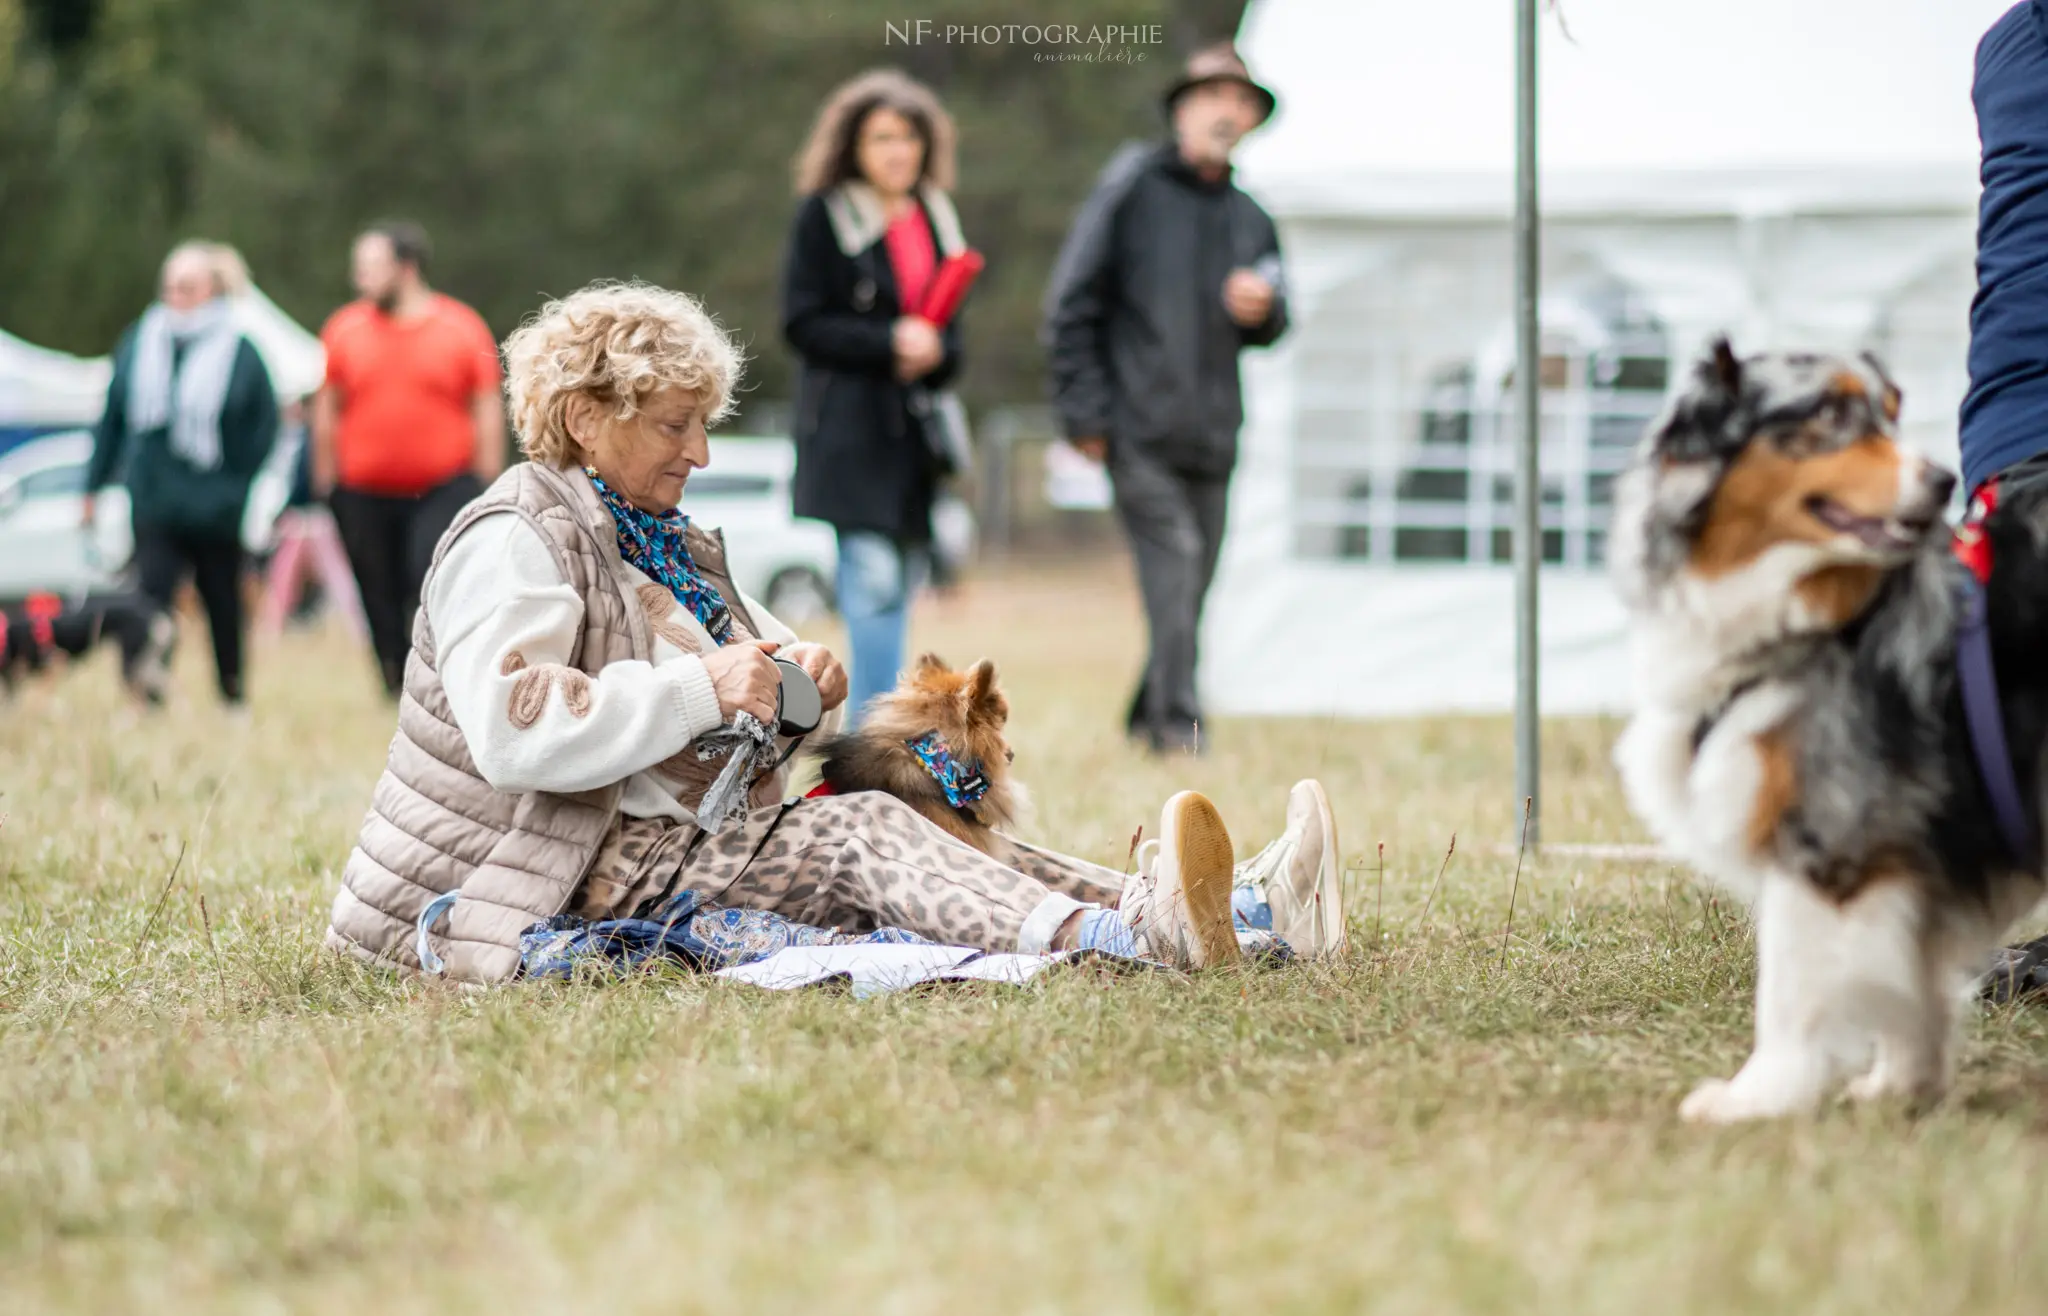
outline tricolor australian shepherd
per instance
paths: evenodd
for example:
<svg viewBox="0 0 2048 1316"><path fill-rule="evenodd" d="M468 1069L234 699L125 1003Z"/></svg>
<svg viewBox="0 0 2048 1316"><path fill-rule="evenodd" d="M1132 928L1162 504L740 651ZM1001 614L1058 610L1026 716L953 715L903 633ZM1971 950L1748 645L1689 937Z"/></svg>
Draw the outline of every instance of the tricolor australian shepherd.
<svg viewBox="0 0 2048 1316"><path fill-rule="evenodd" d="M1660 841L1754 908L1758 954L1754 1051L1734 1078L1701 1083L1680 1107L1688 1120L1726 1122L1811 1110L1845 1078L1852 1096L1934 1100L1949 1083L1961 1007L2002 934L2043 895L2041 860L2012 855L2001 840L1964 718L1956 662L1960 574L1943 516L1955 478L1898 444L1899 393L1876 360L1789 353L1739 358L1724 340L1716 344L1647 435L1617 489L1610 559L1631 619L1637 710L1615 750L1629 802ZM2039 487L2010 496L1985 524L1995 565L1988 592L1992 644L2015 775L2035 835L2042 829L2043 752L2048 746L2048 497Z"/></svg>

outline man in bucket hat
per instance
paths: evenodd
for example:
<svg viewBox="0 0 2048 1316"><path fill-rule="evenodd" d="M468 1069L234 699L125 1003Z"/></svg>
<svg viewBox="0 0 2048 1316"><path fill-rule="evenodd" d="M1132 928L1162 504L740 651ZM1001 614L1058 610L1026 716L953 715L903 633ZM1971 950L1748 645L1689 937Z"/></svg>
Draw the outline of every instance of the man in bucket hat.
<svg viewBox="0 0 2048 1316"><path fill-rule="evenodd" d="M1197 635L1203 602L1216 567L1242 416L1237 354L1244 348L1269 346L1286 330L1287 314L1277 235L1270 217L1232 182L1230 158L1241 139L1272 116L1277 98L1255 80L1227 42L1196 53L1162 100L1172 133L1164 143L1126 145L1106 167L1078 213L1058 259L1045 300L1043 329L1054 399L1066 437L1081 452L1108 465L1116 507L1133 547L1150 633L1150 655L1127 717L1128 730L1156 752L1199 752L1204 744L1195 685Z"/></svg>

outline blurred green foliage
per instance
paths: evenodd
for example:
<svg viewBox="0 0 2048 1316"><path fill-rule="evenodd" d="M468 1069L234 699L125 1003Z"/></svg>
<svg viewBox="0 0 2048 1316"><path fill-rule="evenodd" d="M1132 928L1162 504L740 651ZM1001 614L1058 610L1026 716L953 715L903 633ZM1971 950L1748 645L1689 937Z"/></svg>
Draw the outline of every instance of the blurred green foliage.
<svg viewBox="0 0 2048 1316"><path fill-rule="evenodd" d="M791 196L790 165L822 97L840 80L870 66L896 63L938 88L961 126L960 208L970 238L991 266L968 316L972 402L1035 400L1041 391L1035 308L1070 213L1117 142L1162 131L1157 98L1188 49L1236 29L1244 0L298 0L0 0L0 325L37 343L99 353L150 298L159 259L179 239L202 235L238 245L262 288L313 328L347 298L346 246L361 224L386 215L420 219L437 243L431 282L476 306L501 336L541 301L598 277L637 277L698 292L751 349L753 398L786 397L790 364L777 332L775 298ZM1137 63L1050 63L1037 56L1056 47L943 41L948 24L1159 25L1162 43L1127 46ZM916 46L889 39L919 17L933 34Z"/></svg>

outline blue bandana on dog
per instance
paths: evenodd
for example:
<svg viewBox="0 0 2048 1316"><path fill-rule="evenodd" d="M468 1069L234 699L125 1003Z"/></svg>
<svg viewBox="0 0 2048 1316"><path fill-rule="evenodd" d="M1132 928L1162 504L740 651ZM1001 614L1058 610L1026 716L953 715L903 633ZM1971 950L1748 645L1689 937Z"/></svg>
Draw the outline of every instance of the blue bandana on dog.
<svg viewBox="0 0 2048 1316"><path fill-rule="evenodd" d="M957 809L967 809L982 799L991 790L991 784L974 765L954 757L951 747L935 729L905 743L919 759L927 771L942 788L950 805Z"/></svg>
<svg viewBox="0 0 2048 1316"><path fill-rule="evenodd" d="M657 516L634 506L608 486L592 466L585 466L584 470L612 516L616 530L618 548L623 559L666 588L702 624L715 643L723 647L732 638L733 618L719 591L697 570L684 537L690 521L676 508Z"/></svg>

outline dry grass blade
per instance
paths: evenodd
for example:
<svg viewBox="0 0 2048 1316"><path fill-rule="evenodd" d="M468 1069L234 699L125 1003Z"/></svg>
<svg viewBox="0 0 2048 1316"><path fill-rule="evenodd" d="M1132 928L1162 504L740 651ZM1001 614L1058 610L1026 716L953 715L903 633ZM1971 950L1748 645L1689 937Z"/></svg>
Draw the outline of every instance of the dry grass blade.
<svg viewBox="0 0 2048 1316"><path fill-rule="evenodd" d="M131 958L139 958L148 942L168 899L181 867L186 853L187 843L181 840L179 851L167 876L156 903L150 914L131 954Z"/></svg>
<svg viewBox="0 0 2048 1316"><path fill-rule="evenodd" d="M1524 854L1526 850L1533 810L1533 797L1525 797L1520 842L1518 846L1514 876L1511 888L1511 897L1503 932L1500 955L1500 963L1503 970L1506 966L1508 946L1512 930Z"/></svg>
<svg viewBox="0 0 2048 1316"><path fill-rule="evenodd" d="M223 1013L228 1010L228 993L224 970L220 957L220 953L214 937L209 914L204 894L198 896L198 902L210 957L215 967L220 994L221 1006Z"/></svg>
<svg viewBox="0 0 2048 1316"><path fill-rule="evenodd" d="M1383 945L1384 880L1385 874L1385 842L1381 841L1377 843L1376 888L1375 894L1374 937L1373 943L1376 950Z"/></svg>
<svg viewBox="0 0 2048 1316"><path fill-rule="evenodd" d="M1450 841L1438 872L1432 884L1417 923L1418 930L1427 930L1429 917L1446 870L1455 852L1457 837L1455 831L1451 836Z"/></svg>

